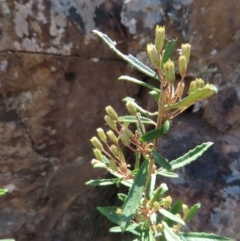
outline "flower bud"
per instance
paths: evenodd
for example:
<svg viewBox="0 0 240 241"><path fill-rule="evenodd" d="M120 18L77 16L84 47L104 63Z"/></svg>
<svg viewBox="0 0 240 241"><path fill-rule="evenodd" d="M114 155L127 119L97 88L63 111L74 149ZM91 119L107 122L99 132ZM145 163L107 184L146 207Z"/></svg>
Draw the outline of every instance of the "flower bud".
<svg viewBox="0 0 240 241"><path fill-rule="evenodd" d="M179 72L181 76L186 74L187 68L187 64L186 57L183 55L181 55L178 60L178 62Z"/></svg>
<svg viewBox="0 0 240 241"><path fill-rule="evenodd" d="M156 229L158 233L162 232L164 229L164 228L163 224L159 223L158 225L157 223Z"/></svg>
<svg viewBox="0 0 240 241"><path fill-rule="evenodd" d="M182 96L184 91L185 85L185 83L183 82L179 82L177 86L176 93L175 91L177 98L181 99Z"/></svg>
<svg viewBox="0 0 240 241"><path fill-rule="evenodd" d="M118 167L115 161L116 160L111 159L109 162L109 168L113 170L114 171L116 171Z"/></svg>
<svg viewBox="0 0 240 241"><path fill-rule="evenodd" d="M175 69L174 62L170 60L168 60L163 66L163 67L165 74L166 79L169 84L173 84L175 79Z"/></svg>
<svg viewBox="0 0 240 241"><path fill-rule="evenodd" d="M114 156L119 157L120 153L120 152L117 146L115 145L111 145L110 148L111 151Z"/></svg>
<svg viewBox="0 0 240 241"><path fill-rule="evenodd" d="M137 112L135 106L131 103L133 102L127 102L126 105L126 107L131 115L134 116L138 115L137 114Z"/></svg>
<svg viewBox="0 0 240 241"><path fill-rule="evenodd" d="M191 94L197 90L196 81L191 81L189 88L188 94L190 95Z"/></svg>
<svg viewBox="0 0 240 241"><path fill-rule="evenodd" d="M118 208L117 207L116 214L121 215L122 213L122 209Z"/></svg>
<svg viewBox="0 0 240 241"><path fill-rule="evenodd" d="M147 52L150 59L152 63L155 67L159 67L160 65L160 60L158 52L155 46L156 45L150 44L148 44L147 47Z"/></svg>
<svg viewBox="0 0 240 241"><path fill-rule="evenodd" d="M185 56L187 65L188 63L190 58L191 46L191 45L187 43L188 44L182 44L181 47L182 52L181 50L183 56Z"/></svg>
<svg viewBox="0 0 240 241"><path fill-rule="evenodd" d="M184 217L186 217L188 213L189 209L187 205L186 204L182 204L182 209Z"/></svg>
<svg viewBox="0 0 240 241"><path fill-rule="evenodd" d="M101 152L103 149L103 147L100 141L97 137L92 137L90 140L94 147L100 150Z"/></svg>
<svg viewBox="0 0 240 241"><path fill-rule="evenodd" d="M114 109L110 106L107 106L105 109L105 110L107 114L112 120L117 121L118 121L118 116Z"/></svg>
<svg viewBox="0 0 240 241"><path fill-rule="evenodd" d="M97 131L99 137L102 142L106 143L107 139L106 135L103 129L102 128L98 128Z"/></svg>
<svg viewBox="0 0 240 241"><path fill-rule="evenodd" d="M156 201L155 201L152 206L152 208L155 210L153 211L158 211L160 207L160 204Z"/></svg>
<svg viewBox="0 0 240 241"><path fill-rule="evenodd" d="M125 146L129 146L130 144L130 140L133 135L134 135L128 128L123 126L121 129L120 136L120 138L122 142Z"/></svg>
<svg viewBox="0 0 240 241"><path fill-rule="evenodd" d="M165 26L161 27L157 25L155 31L155 45L158 52L160 52L162 50L164 42L165 36L165 27L163 27Z"/></svg>
<svg viewBox="0 0 240 241"><path fill-rule="evenodd" d="M118 144L118 140L116 136L113 132L114 131L109 130L106 134L107 134L108 138L115 144L117 145Z"/></svg>
<svg viewBox="0 0 240 241"><path fill-rule="evenodd" d="M166 209L167 208L171 207L172 203L172 198L170 196L166 196L168 197L163 198L162 202L163 200L163 205Z"/></svg>
<svg viewBox="0 0 240 241"><path fill-rule="evenodd" d="M200 79L202 78L198 78L194 81L196 82L196 87L197 89L202 88L206 85L205 84L204 80Z"/></svg>
<svg viewBox="0 0 240 241"><path fill-rule="evenodd" d="M104 117L104 119L109 126L110 128L115 129L116 129L116 122L107 115Z"/></svg>
<svg viewBox="0 0 240 241"><path fill-rule="evenodd" d="M102 161L103 160L103 156L101 151L99 149L95 148L94 150L93 148L93 152L97 160Z"/></svg>

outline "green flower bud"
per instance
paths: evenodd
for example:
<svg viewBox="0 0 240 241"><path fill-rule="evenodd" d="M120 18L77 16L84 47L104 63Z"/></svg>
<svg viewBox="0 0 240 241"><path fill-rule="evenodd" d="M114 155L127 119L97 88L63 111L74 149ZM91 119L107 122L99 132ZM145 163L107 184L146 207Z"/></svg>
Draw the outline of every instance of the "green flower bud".
<svg viewBox="0 0 240 241"><path fill-rule="evenodd" d="M104 119L109 126L110 128L115 129L116 129L116 122L107 115L104 117Z"/></svg>
<svg viewBox="0 0 240 241"><path fill-rule="evenodd" d="M127 102L126 105L126 107L131 115L136 116L137 114L137 112L135 106L131 103L133 102Z"/></svg>
<svg viewBox="0 0 240 241"><path fill-rule="evenodd" d="M156 229L158 233L162 232L164 229L164 228L163 224L159 223L158 225L157 223Z"/></svg>
<svg viewBox="0 0 240 241"><path fill-rule="evenodd" d="M166 209L167 208L171 207L172 203L172 198L170 196L166 196L168 197L163 198L162 202L163 200L163 205Z"/></svg>
<svg viewBox="0 0 240 241"><path fill-rule="evenodd" d="M101 151L99 149L95 148L94 150L93 148L93 152L97 160L102 161L103 160L103 156Z"/></svg>
<svg viewBox="0 0 240 241"><path fill-rule="evenodd" d="M118 121L118 116L114 109L110 106L107 106L105 109L106 112L111 119L115 121Z"/></svg>
<svg viewBox="0 0 240 241"><path fill-rule="evenodd" d="M98 128L97 131L99 137L102 142L106 143L107 139L106 135L103 129L102 128Z"/></svg>
<svg viewBox="0 0 240 241"><path fill-rule="evenodd" d="M169 84L173 84L175 79L175 66L173 61L169 60L163 65L163 67L165 74L166 79Z"/></svg>
<svg viewBox="0 0 240 241"><path fill-rule="evenodd" d="M176 93L175 91L177 98L181 99L182 96L184 91L185 85L185 83L183 82L179 82L177 86Z"/></svg>
<svg viewBox="0 0 240 241"><path fill-rule="evenodd" d="M202 88L206 85L205 84L204 80L200 79L202 78L198 78L194 81L196 82L196 87L197 89Z"/></svg>
<svg viewBox="0 0 240 241"><path fill-rule="evenodd" d="M94 147L100 150L101 152L103 149L103 147L100 141L97 137L92 137L90 140Z"/></svg>
<svg viewBox="0 0 240 241"><path fill-rule="evenodd" d="M155 31L155 45L158 52L160 52L162 49L164 44L165 36L165 29L164 25L163 27L161 27L157 25Z"/></svg>
<svg viewBox="0 0 240 241"><path fill-rule="evenodd" d="M115 161L116 160L111 159L109 162L109 168L113 170L113 171L117 171L118 167Z"/></svg>
<svg viewBox="0 0 240 241"><path fill-rule="evenodd" d="M182 209L184 217L186 217L188 213L189 209L187 205L186 204L182 204Z"/></svg>
<svg viewBox="0 0 240 241"><path fill-rule="evenodd" d="M188 94L190 95L191 94L197 90L196 81L191 81L189 88Z"/></svg>
<svg viewBox="0 0 240 241"><path fill-rule="evenodd" d="M116 214L121 215L122 213L122 209L118 208L117 207Z"/></svg>
<svg viewBox="0 0 240 241"><path fill-rule="evenodd" d="M110 148L111 151L114 156L119 157L120 153L120 152L117 146L115 145L111 145Z"/></svg>
<svg viewBox="0 0 240 241"><path fill-rule="evenodd" d="M108 138L115 144L117 145L118 144L118 140L116 136L113 132L114 131L109 130L106 134L107 134Z"/></svg>
<svg viewBox="0 0 240 241"><path fill-rule="evenodd" d="M179 72L181 76L186 74L187 68L187 64L186 57L183 55L181 55L178 60L178 62Z"/></svg>
<svg viewBox="0 0 240 241"><path fill-rule="evenodd" d="M150 59L152 63L155 67L159 67L160 65L160 58L157 50L155 46L156 45L150 44L148 44L147 47L147 52Z"/></svg>
<svg viewBox="0 0 240 241"><path fill-rule="evenodd" d="M188 63L190 58L191 46L191 45L187 43L188 44L183 44L181 45L182 55L185 56L187 65Z"/></svg>
<svg viewBox="0 0 240 241"><path fill-rule="evenodd" d="M156 201L155 201L152 206L152 208L155 210L153 211L158 211L160 208L160 204Z"/></svg>

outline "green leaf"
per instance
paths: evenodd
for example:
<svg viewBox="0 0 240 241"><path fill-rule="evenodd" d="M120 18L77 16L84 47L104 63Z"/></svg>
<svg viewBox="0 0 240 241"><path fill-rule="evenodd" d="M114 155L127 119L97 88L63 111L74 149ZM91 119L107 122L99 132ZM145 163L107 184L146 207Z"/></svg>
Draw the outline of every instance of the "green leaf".
<svg viewBox="0 0 240 241"><path fill-rule="evenodd" d="M121 180L118 178L114 178L110 179L101 179L91 180L87 182L86 181L86 185L95 186L106 186L115 184L119 182Z"/></svg>
<svg viewBox="0 0 240 241"><path fill-rule="evenodd" d="M141 226L139 224L135 223L131 224L130 224L125 231L129 232L137 236L140 236L142 231L141 228ZM122 231L120 227L119 226L115 227L110 228L110 230L108 231L115 233L121 233Z"/></svg>
<svg viewBox="0 0 240 241"><path fill-rule="evenodd" d="M121 217L121 223L120 225L122 230L125 231L130 222L133 217L134 216L139 204L145 185L147 177L148 163L148 161L144 161L141 165L137 174L135 178L132 186L129 191L128 195L126 199Z"/></svg>
<svg viewBox="0 0 240 241"><path fill-rule="evenodd" d="M211 84L207 84L204 88L200 88L198 89L194 92L189 95L185 98L174 104L170 105L166 105L165 108L170 109L182 108L185 109L197 102L203 100L207 99L218 92L217 87Z"/></svg>
<svg viewBox="0 0 240 241"><path fill-rule="evenodd" d="M173 232L171 228L169 228L166 222L162 221L163 227L164 225L164 230L163 230L165 237L167 241L181 241L181 239Z"/></svg>
<svg viewBox="0 0 240 241"><path fill-rule="evenodd" d="M146 192L146 196L148 200L150 200L152 196L152 193L155 187L156 181L156 174L151 174L150 180L149 181L147 185Z"/></svg>
<svg viewBox="0 0 240 241"><path fill-rule="evenodd" d="M164 134L163 131L163 127L161 127L156 129L155 129L148 132L144 135L139 138L139 141L144 142L148 142L160 137L161 136Z"/></svg>
<svg viewBox="0 0 240 241"><path fill-rule="evenodd" d="M159 93L160 91L159 89L149 84L147 84L147 83L132 77L126 76L121 76L117 79L120 80L124 80L140 85L153 90Z"/></svg>
<svg viewBox="0 0 240 241"><path fill-rule="evenodd" d="M15 241L15 239L0 239L0 241Z"/></svg>
<svg viewBox="0 0 240 241"><path fill-rule="evenodd" d="M6 189L0 189L0 196L3 195L9 191Z"/></svg>
<svg viewBox="0 0 240 241"><path fill-rule="evenodd" d="M99 36L109 47L112 51L116 53L117 55L130 64L135 68L138 70L151 78L158 80L159 80L157 73L147 66L142 63L137 59L134 57L130 55L126 55L122 53L115 47L116 43L109 38L106 34L104 34L97 30L93 30L92 32Z"/></svg>
<svg viewBox="0 0 240 241"><path fill-rule="evenodd" d="M131 102L137 110L139 112L148 117L150 117L157 116L158 114L158 112L153 112L155 113L148 112L148 111L144 109L136 103L134 99L130 97L126 97L122 100L125 102Z"/></svg>
<svg viewBox="0 0 240 241"><path fill-rule="evenodd" d="M170 213L175 214L180 213L182 210L182 201L180 200L178 200L171 208L169 211ZM174 221L170 220L172 219L165 218L164 220L168 225L168 226L172 227L174 225Z"/></svg>
<svg viewBox="0 0 240 241"><path fill-rule="evenodd" d="M168 171L164 169L159 171L158 170L157 174L165 177L174 178L178 178L178 174L171 172Z"/></svg>
<svg viewBox="0 0 240 241"><path fill-rule="evenodd" d="M170 171L172 167L168 161L168 160L164 158L161 154L154 150L152 152L152 156L157 163L162 167L168 171Z"/></svg>
<svg viewBox="0 0 240 241"><path fill-rule="evenodd" d="M117 195L119 200L123 202L125 202L125 201L127 197L127 195L122 193L118 193Z"/></svg>
<svg viewBox="0 0 240 241"><path fill-rule="evenodd" d="M203 233L185 232L181 232L179 235L179 236L184 238L187 241L233 241L230 238L217 235L209 233Z"/></svg>
<svg viewBox="0 0 240 241"><path fill-rule="evenodd" d="M123 116L119 117L119 121L123 123L138 123L138 121L136 117L135 116L131 116L130 115L126 116ZM154 121L146 117L140 116L139 117L140 121L145 124L150 124L155 126L157 124Z"/></svg>
<svg viewBox="0 0 240 241"><path fill-rule="evenodd" d="M153 98L156 102L157 103L159 103L160 93L154 90L150 91L149 93Z"/></svg>
<svg viewBox="0 0 240 241"><path fill-rule="evenodd" d="M162 66L167 62L171 55L174 49L176 44L176 40L172 40L168 42L166 48L165 48L162 60Z"/></svg>
<svg viewBox="0 0 240 241"><path fill-rule="evenodd" d="M153 193L153 197L150 201L150 206L152 206L154 202L159 200L168 190L168 188L166 184L164 183L162 183Z"/></svg>
<svg viewBox="0 0 240 241"><path fill-rule="evenodd" d="M185 222L187 222L191 220L192 218L200 208L202 206L198 203L194 205L189 209L189 210L185 219Z"/></svg>
<svg viewBox="0 0 240 241"><path fill-rule="evenodd" d="M178 158L170 162L171 166L172 166L172 170L175 170L182 167L187 165L196 160L214 143L210 142L207 142L205 143L204 143L195 147L194 149L189 151L189 152Z"/></svg>
<svg viewBox="0 0 240 241"><path fill-rule="evenodd" d="M100 212L109 219L109 220L118 225L120 225L120 215L116 213L116 212L118 208L119 207L115 207L111 206L112 207L97 207L97 210Z"/></svg>
<svg viewBox="0 0 240 241"><path fill-rule="evenodd" d="M185 222L180 218L174 214L173 214L165 209L161 208L160 210L159 208L159 213L160 213L165 217L177 223L179 223L183 225L185 225Z"/></svg>

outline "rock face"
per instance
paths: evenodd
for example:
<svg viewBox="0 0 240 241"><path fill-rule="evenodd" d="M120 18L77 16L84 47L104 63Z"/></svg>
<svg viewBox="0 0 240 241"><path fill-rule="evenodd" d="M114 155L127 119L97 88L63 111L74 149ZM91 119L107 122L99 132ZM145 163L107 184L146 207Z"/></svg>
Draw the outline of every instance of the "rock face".
<svg viewBox="0 0 240 241"><path fill-rule="evenodd" d="M89 140L95 133L96 128L103 125L104 107L110 104L121 114L125 111L121 99L127 95L137 98L148 108L152 108L152 104L137 86L117 82L117 78L122 74L137 75L134 71L107 49L102 42L91 34L92 29L99 28L117 42L120 50L134 54L141 60L146 61L145 44L151 42L154 32L154 24L165 24L169 39L178 37L179 41L189 42L193 45L192 61L188 77L200 76L219 86L219 94L214 97L197 113L188 112L174 121L175 126L167 139L162 142L160 148L170 159L176 157L180 152L204 141L212 141L216 143L209 153L194 166L190 166L180 172L182 182L176 190L176 183L170 183L174 196L180 195L191 203L202 202L202 209L191 229L210 231L240 239L239 220L239 153L240 126L239 107L240 97L239 68L240 56L238 52L240 47L239 20L240 4L238 0L209 2L192 0L156 1L129 1L125 3L121 1L107 1L55 0L24 1L18 0L1 0L0 5L0 127L0 186L9 189L9 193L1 199L0 224L0 238L13 237L17 240L44 240L48 241L81 240L111 240L112 236L108 236L105 223L96 216L94 210L100 201L99 189L87 189L84 182L102 174L92 169L90 162L92 155ZM105 199L112 200L110 190Z"/></svg>

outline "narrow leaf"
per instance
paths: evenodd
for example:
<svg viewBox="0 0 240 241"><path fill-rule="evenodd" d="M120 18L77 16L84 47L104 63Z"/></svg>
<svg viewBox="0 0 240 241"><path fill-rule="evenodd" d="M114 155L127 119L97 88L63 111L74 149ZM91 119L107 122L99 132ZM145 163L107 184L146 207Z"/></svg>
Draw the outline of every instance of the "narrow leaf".
<svg viewBox="0 0 240 241"><path fill-rule="evenodd" d="M174 49L176 44L176 40L172 40L168 42L166 48L165 48L162 60L162 65L166 63L170 57Z"/></svg>
<svg viewBox="0 0 240 241"><path fill-rule="evenodd" d="M138 111L144 115L148 117L150 117L157 116L158 114L158 112L153 112L155 113L148 112L148 111L144 109L136 103L134 99L130 97L126 97L122 100L125 102L131 102L137 110Z"/></svg>
<svg viewBox="0 0 240 241"><path fill-rule="evenodd" d="M152 174L149 181L147 185L146 192L146 196L148 200L150 200L152 196L152 193L155 187L156 181L156 174Z"/></svg>
<svg viewBox="0 0 240 241"><path fill-rule="evenodd" d="M113 206L111 207L97 207L97 210L100 212L109 219L109 220L118 225L120 225L120 215L115 212L117 211L118 207L113 207Z"/></svg>
<svg viewBox="0 0 240 241"><path fill-rule="evenodd" d="M87 182L86 181L86 185L95 186L106 186L116 184L118 182L119 182L120 179L118 178L114 178L112 179L101 179L91 180Z"/></svg>
<svg viewBox="0 0 240 241"><path fill-rule="evenodd" d="M0 189L0 196L3 195L9 191L6 189Z"/></svg>
<svg viewBox="0 0 240 241"><path fill-rule="evenodd" d="M159 103L160 93L154 90L153 90L148 93L152 96L156 103Z"/></svg>
<svg viewBox="0 0 240 241"><path fill-rule="evenodd" d="M160 210L159 208L159 213L160 213L165 217L172 220L173 221L177 222L175 223L181 223L179 224L185 225L185 222L180 218L174 214L173 214L165 209L161 208Z"/></svg>
<svg viewBox="0 0 240 241"><path fill-rule="evenodd" d="M209 233L196 233L192 232L184 233L186 232L181 232L179 235L179 236L184 238L187 241L231 241L233 240L229 238Z"/></svg>
<svg viewBox="0 0 240 241"><path fill-rule="evenodd" d="M163 127L161 127L150 131L145 134L146 135L141 136L139 140L142 142L148 142L160 137L161 136L164 134L163 131Z"/></svg>
<svg viewBox="0 0 240 241"><path fill-rule="evenodd" d="M207 84L204 88L200 88L198 89L194 92L187 96L187 97L172 105L166 105L165 108L170 109L183 108L185 109L197 102L203 100L204 100L212 96L212 95L217 93L218 92L217 87L211 84Z"/></svg>
<svg viewBox="0 0 240 241"><path fill-rule="evenodd" d="M194 149L189 151L189 152L178 158L170 162L172 167L172 170L175 170L182 167L187 165L196 160L214 143L211 142L208 142L204 143L195 147Z"/></svg>
<svg viewBox="0 0 240 241"><path fill-rule="evenodd" d="M138 123L138 121L136 117L135 116L131 116L130 115L126 116L123 116L119 117L119 121L125 123ZM157 124L154 121L146 117L140 116L138 117L142 123L146 124L150 124L155 126Z"/></svg>
<svg viewBox="0 0 240 241"><path fill-rule="evenodd" d="M129 56L122 53L115 47L116 43L109 38L106 34L104 34L97 30L93 30L92 32L99 36L109 47L112 51L116 53L117 55L130 64L135 68L146 75L154 79L159 80L159 78L156 72L151 69L147 66L142 63L134 57L130 55Z"/></svg>
<svg viewBox="0 0 240 241"><path fill-rule="evenodd" d="M118 193L117 195L119 200L123 202L125 202L127 195L122 193Z"/></svg>
<svg viewBox="0 0 240 241"><path fill-rule="evenodd" d="M147 84L147 83L132 77L126 76L121 76L117 79L120 80L124 80L140 85L153 90L159 93L160 91L159 89L149 84Z"/></svg>
<svg viewBox="0 0 240 241"><path fill-rule="evenodd" d="M178 178L178 174L171 172L167 171L164 169L162 170L157 172L157 174L165 177L174 178Z"/></svg>
<svg viewBox="0 0 240 241"><path fill-rule="evenodd" d="M170 213L175 214L180 213L182 210L182 201L180 200L178 200L171 208L169 211ZM168 226L172 227L174 225L174 221L170 220L172 219L165 218L164 220L168 225Z"/></svg>
<svg viewBox="0 0 240 241"><path fill-rule="evenodd" d="M166 184L164 183L162 183L153 193L153 197L150 201L150 206L152 206L154 202L159 200L168 190L168 188Z"/></svg>
<svg viewBox="0 0 240 241"><path fill-rule="evenodd" d="M162 167L168 171L170 171L172 167L168 161L168 160L164 158L161 154L156 151L153 150L152 153L152 155L155 161Z"/></svg>
<svg viewBox="0 0 240 241"><path fill-rule="evenodd" d="M135 178L132 186L129 191L124 207L121 217L121 223L120 225L123 231L125 231L135 213L137 209L145 186L147 175L148 165L148 161L144 161L141 165L137 174Z"/></svg>
<svg viewBox="0 0 240 241"><path fill-rule="evenodd" d="M137 236L140 236L142 231L141 228L141 226L139 224L135 223L131 224L130 224L125 231L132 233ZM108 231L115 233L121 233L122 231L122 229L119 226L115 227L110 228L110 230Z"/></svg>
<svg viewBox="0 0 240 241"><path fill-rule="evenodd" d="M181 241L181 239L173 232L171 228L168 227L167 223L163 221L162 223L164 227L164 230L163 230L165 237L167 241Z"/></svg>
<svg viewBox="0 0 240 241"><path fill-rule="evenodd" d="M185 219L185 222L187 222L191 220L192 218L200 208L201 206L199 203L194 205L193 205L189 210Z"/></svg>

